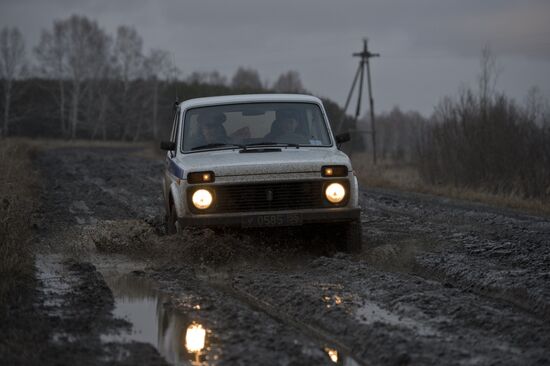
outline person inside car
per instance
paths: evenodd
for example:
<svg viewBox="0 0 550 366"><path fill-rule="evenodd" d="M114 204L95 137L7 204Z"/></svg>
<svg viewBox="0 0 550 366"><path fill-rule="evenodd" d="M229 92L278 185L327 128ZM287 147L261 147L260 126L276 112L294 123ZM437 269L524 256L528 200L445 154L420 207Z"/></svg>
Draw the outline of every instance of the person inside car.
<svg viewBox="0 0 550 366"><path fill-rule="evenodd" d="M226 119L225 115L221 113L204 113L197 116L198 132L194 138L194 146L197 147L212 144L221 143L221 144L230 142L223 124Z"/></svg>
<svg viewBox="0 0 550 366"><path fill-rule="evenodd" d="M273 142L288 143L303 144L307 143L307 139L303 135L296 133L296 129L297 123L296 119L289 117L283 117L283 118L275 120L272 124L270 132L264 137L265 141Z"/></svg>

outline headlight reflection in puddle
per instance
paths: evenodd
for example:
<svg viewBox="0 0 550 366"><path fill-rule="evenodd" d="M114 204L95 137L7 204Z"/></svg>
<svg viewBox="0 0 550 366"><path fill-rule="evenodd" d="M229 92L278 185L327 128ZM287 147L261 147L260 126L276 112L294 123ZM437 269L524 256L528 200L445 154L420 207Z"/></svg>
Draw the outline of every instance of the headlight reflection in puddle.
<svg viewBox="0 0 550 366"><path fill-rule="evenodd" d="M195 323L189 325L186 331L185 342L185 346L188 352L193 353L197 353L203 350L205 345L206 331L201 324Z"/></svg>
<svg viewBox="0 0 550 366"><path fill-rule="evenodd" d="M337 363L338 361L338 351L335 349L330 348L326 347L325 346L324 350L328 355L332 362Z"/></svg>

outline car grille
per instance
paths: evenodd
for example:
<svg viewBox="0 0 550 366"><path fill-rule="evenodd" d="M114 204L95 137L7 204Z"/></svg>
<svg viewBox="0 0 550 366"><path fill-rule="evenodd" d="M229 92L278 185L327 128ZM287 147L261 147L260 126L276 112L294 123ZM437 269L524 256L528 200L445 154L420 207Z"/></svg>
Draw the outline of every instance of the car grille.
<svg viewBox="0 0 550 366"><path fill-rule="evenodd" d="M216 204L212 211L218 213L262 211L305 209L323 207L322 189L323 185L323 181L303 181L299 182L283 182L273 183L251 184L220 185L215 187L216 195Z"/></svg>

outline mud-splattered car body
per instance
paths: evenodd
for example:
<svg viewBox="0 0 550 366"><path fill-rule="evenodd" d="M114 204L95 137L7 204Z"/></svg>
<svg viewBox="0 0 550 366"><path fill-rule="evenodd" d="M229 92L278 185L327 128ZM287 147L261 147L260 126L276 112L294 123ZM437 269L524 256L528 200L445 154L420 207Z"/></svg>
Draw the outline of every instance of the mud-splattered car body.
<svg viewBox="0 0 550 366"><path fill-rule="evenodd" d="M346 154L339 150L337 144L348 140L349 136L333 136L324 107L318 98L304 95L265 94L215 97L192 99L176 105L170 141L161 142L161 148L167 150L163 187L168 231L174 233L186 227L204 226L208 227L223 226L249 227L294 226L327 224L348 250L357 250L362 240L359 221L358 184L350 160Z"/></svg>

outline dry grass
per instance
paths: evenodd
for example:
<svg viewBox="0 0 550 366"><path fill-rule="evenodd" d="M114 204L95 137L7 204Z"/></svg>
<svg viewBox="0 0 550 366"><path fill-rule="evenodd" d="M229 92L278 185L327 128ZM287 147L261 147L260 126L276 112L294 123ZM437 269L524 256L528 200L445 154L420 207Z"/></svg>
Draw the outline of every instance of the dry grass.
<svg viewBox="0 0 550 366"><path fill-rule="evenodd" d="M483 191L444 185L431 185L423 182L419 175L417 170L414 165L386 160L379 161L377 165L373 165L370 156L366 154L357 154L352 157L354 168L356 170L360 184L364 187L386 188L421 193L429 194L473 202L483 203L495 206L515 209L538 215L550 216L550 203L544 203L538 200L529 200L515 194L496 194Z"/></svg>
<svg viewBox="0 0 550 366"><path fill-rule="evenodd" d="M378 160L377 165L373 165L370 155L364 154L354 154L352 157L354 170L355 170L362 185L369 187L390 188L415 191L422 186L422 181L416 169L413 165L404 163L396 163L390 160Z"/></svg>
<svg viewBox="0 0 550 366"><path fill-rule="evenodd" d="M24 140L10 139L0 139L0 304L5 304L14 293L18 293L34 276L34 262L30 246L32 233L31 226L31 215L37 204L38 186L37 173L32 169L31 158L34 148Z"/></svg>

